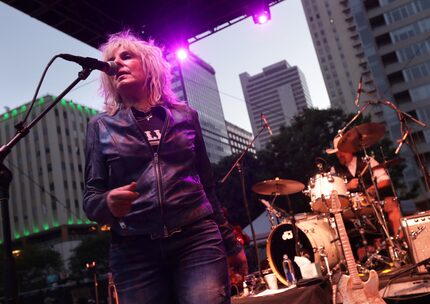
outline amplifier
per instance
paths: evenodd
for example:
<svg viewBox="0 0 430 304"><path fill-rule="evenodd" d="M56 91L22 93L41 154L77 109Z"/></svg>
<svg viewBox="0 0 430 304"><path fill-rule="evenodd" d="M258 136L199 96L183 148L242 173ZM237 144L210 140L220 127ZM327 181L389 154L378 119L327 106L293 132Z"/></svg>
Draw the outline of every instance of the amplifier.
<svg viewBox="0 0 430 304"><path fill-rule="evenodd" d="M414 263L417 263L426 259L430 257L430 211L426 211L418 214L406 217L401 218L401 225L409 247L409 252L411 256ZM418 267L419 272L427 272L424 266Z"/></svg>

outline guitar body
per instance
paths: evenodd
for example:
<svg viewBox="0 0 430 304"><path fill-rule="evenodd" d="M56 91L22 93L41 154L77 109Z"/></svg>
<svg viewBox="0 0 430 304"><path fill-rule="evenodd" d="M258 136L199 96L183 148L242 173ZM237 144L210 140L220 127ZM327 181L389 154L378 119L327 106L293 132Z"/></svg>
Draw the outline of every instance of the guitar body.
<svg viewBox="0 0 430 304"><path fill-rule="evenodd" d="M355 261L341 213L342 212L340 200L339 202L337 191L333 190L331 193L331 213L333 213L339 237L350 276L343 275L338 284L338 293L341 297L341 302L345 304L383 304L386 302L379 295L379 280L376 271L372 270L370 271L368 280L363 283L358 273Z"/></svg>
<svg viewBox="0 0 430 304"><path fill-rule="evenodd" d="M344 275L341 278L338 284L338 293L342 296L338 299L343 299L341 303L348 304L383 304L387 303L379 296L379 279L375 270L371 270L367 281L363 283L363 288L356 289L352 283L350 276Z"/></svg>

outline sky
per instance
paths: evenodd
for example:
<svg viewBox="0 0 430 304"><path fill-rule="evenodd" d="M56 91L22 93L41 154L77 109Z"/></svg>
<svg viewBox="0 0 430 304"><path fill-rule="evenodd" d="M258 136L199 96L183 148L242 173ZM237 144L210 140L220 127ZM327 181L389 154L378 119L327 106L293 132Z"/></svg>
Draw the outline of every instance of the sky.
<svg viewBox="0 0 430 304"><path fill-rule="evenodd" d="M224 112L225 119L251 132L250 125L239 77L240 73L247 72L252 75L262 72L262 68L285 59L292 65L297 65L303 72L307 81L313 105L318 108L329 108L329 101L300 0L287 0L271 7L272 20L264 25L255 25L250 17L244 20L192 44L189 49L214 67ZM0 76L0 113L5 112L5 107L14 108L31 100L43 71L46 65L53 56L60 53L68 53L82 56L100 58L99 51L5 4L0 1L0 38L2 42L0 53L2 72ZM40 91L39 96L48 94L57 95L75 79L80 69L80 65L57 59L49 70ZM65 98L69 100L101 110L104 102L98 93L98 85L99 71L94 71L87 80L79 83Z"/></svg>

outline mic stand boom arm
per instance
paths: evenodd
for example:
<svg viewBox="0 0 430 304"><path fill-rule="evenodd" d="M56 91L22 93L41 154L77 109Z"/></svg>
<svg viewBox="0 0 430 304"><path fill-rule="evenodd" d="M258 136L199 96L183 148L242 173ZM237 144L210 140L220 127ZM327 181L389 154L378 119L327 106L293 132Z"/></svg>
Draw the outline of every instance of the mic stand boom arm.
<svg viewBox="0 0 430 304"><path fill-rule="evenodd" d="M220 184L223 184L231 174L236 167L240 175L241 184L243 199L243 201L245 208L249 225L251 230L253 242L254 244L254 248L258 270L263 278L262 274L260 262L260 258L258 252L258 248L257 244L255 231L253 226L246 193L245 180L244 176L243 163L243 159L248 151L252 146L258 137L267 126L267 124L263 124L257 134L244 150L242 152L231 167L224 177L220 180Z"/></svg>
<svg viewBox="0 0 430 304"><path fill-rule="evenodd" d="M367 101L357 113L342 129L338 131L338 134L343 135L343 134L348 127L365 111L370 104L372 104L372 101Z"/></svg>
<svg viewBox="0 0 430 304"><path fill-rule="evenodd" d="M395 152L397 154L399 153L404 141L408 139L409 145L413 153L416 157L416 161L418 162L418 166L421 171L427 190L430 191L430 179L428 171L421 156L418 151L415 141L412 134L411 128L408 126L407 119L411 120L418 125L426 128L427 124L415 118L409 114L401 110L395 105L391 102L387 100L378 101L377 102L385 105L393 109L397 114L398 118L400 122L401 133L401 137L398 143L398 147Z"/></svg>
<svg viewBox="0 0 430 304"><path fill-rule="evenodd" d="M12 248L11 233L8 202L9 196L9 187L13 177L11 172L3 163L3 162L7 155L11 152L13 147L23 138L29 133L30 129L50 111L66 94L82 80L85 80L90 74L92 70L88 69L84 69L78 73L78 77L49 105L27 126L21 124L14 137L6 144L0 147L0 198L3 235L5 262L5 297L6 303L18 303L18 289L15 265L12 253Z"/></svg>

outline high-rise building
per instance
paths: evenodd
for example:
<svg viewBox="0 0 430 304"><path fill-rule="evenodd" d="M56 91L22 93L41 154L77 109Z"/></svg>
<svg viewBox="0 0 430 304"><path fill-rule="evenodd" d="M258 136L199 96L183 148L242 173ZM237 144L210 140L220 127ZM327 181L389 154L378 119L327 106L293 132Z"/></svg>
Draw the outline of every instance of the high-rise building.
<svg viewBox="0 0 430 304"><path fill-rule="evenodd" d="M291 66L285 60L263 68L262 72L252 76L247 72L239 74L249 115L253 133L257 134L262 125L262 115L263 113L270 125L274 135L280 134L280 127L289 125L292 119L297 113L306 108L312 106L311 100L304 75L297 66ZM256 150L262 149L270 142L270 136L269 132L262 132L256 142Z"/></svg>
<svg viewBox="0 0 430 304"><path fill-rule="evenodd" d="M253 134L238 126L230 122L226 121L225 120L228 135L229 141L233 154L242 153L246 148L253 140ZM253 144L248 151L249 153L256 154L255 145Z"/></svg>
<svg viewBox="0 0 430 304"><path fill-rule="evenodd" d="M173 82L172 85L174 91L179 99L185 101L198 112L204 138L205 144L209 158L212 163L216 163L226 156L231 155L231 149L229 143L220 96L213 67L194 54L189 53L187 60L181 61L174 56L169 56L169 60L172 65Z"/></svg>
<svg viewBox="0 0 430 304"><path fill-rule="evenodd" d="M430 3L425 0L348 0L334 1L302 0L303 5L327 87L337 83L330 82L335 74L330 71L331 66L339 74L338 78L351 76L350 91L354 97L356 88L354 83L358 82L359 76L363 74L364 84L371 87L367 90L367 99L392 101L399 109L419 119L428 125L430 121L430 46L428 39L430 28ZM373 120L384 122L394 144L402 136L398 116L391 107L381 106L369 106ZM426 168L430 168L430 129L421 127L409 122L419 153L424 161ZM421 193L428 193L410 149L403 147L402 156L407 158L407 168L403 171L405 181L409 189L417 182L420 186ZM329 92L332 105L338 107L341 103L337 102ZM353 103L351 100L343 109L348 112ZM329 54L332 63L325 67Z"/></svg>
<svg viewBox="0 0 430 304"><path fill-rule="evenodd" d="M19 241L24 238L30 240L49 242L67 259L68 248L74 240L76 235L88 233L90 223L83 211L82 204L84 181L83 173L84 167L84 151L85 133L87 122L97 111L63 99L43 118L32 128L29 134L18 143L7 157L3 163L13 172L13 178L10 188L10 197L9 201L12 241ZM29 107L29 103L0 115L0 143L5 144L15 135L14 125L23 119ZM30 115L27 123L32 120L53 101L53 96L46 96L38 99Z"/></svg>
<svg viewBox="0 0 430 304"><path fill-rule="evenodd" d="M330 101L332 107L340 108L347 113L352 113L357 112L357 107L354 103L358 86L361 76L363 76L362 85L367 92L374 91L373 78L369 70L356 24L350 8L346 5L340 3L349 1L341 1L301 0L317 56L328 93Z"/></svg>

